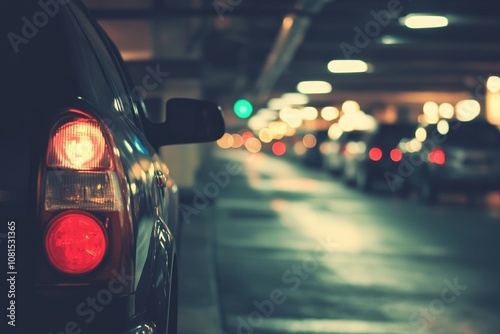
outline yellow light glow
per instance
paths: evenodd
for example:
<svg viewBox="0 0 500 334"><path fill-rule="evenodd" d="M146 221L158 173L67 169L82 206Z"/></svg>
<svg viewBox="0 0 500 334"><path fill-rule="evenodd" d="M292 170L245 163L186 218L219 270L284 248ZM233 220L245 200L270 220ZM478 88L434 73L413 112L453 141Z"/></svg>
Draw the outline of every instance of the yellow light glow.
<svg viewBox="0 0 500 334"><path fill-rule="evenodd" d="M333 140L336 140L342 135L343 131L338 123L331 125L328 130L328 137Z"/></svg>
<svg viewBox="0 0 500 334"><path fill-rule="evenodd" d="M360 73L367 72L370 66L365 62L361 60L333 60L328 63L328 70L333 73Z"/></svg>
<svg viewBox="0 0 500 334"><path fill-rule="evenodd" d="M448 121L444 120L440 120L437 125L437 129L440 134L444 136L445 135L449 132L449 125Z"/></svg>
<svg viewBox="0 0 500 334"><path fill-rule="evenodd" d="M318 111L316 108L312 107L307 107L302 110L302 118L305 120L315 120L318 116Z"/></svg>
<svg viewBox="0 0 500 334"><path fill-rule="evenodd" d="M406 144L406 148L408 152L413 153L421 150L422 146L422 142L416 139L413 139Z"/></svg>
<svg viewBox="0 0 500 334"><path fill-rule="evenodd" d="M342 109L344 112L345 113L352 113L356 112L360 110L360 106L356 101L350 100L346 100L342 105Z"/></svg>
<svg viewBox="0 0 500 334"><path fill-rule="evenodd" d="M336 107L330 106L326 107L324 107L321 111L321 116L324 120L329 121L331 121L339 117L340 112L339 111Z"/></svg>
<svg viewBox="0 0 500 334"><path fill-rule="evenodd" d="M500 90L500 77L496 76L492 76L488 78L487 83L487 88L490 92L495 93L499 92Z"/></svg>
<svg viewBox="0 0 500 334"><path fill-rule="evenodd" d="M287 107L287 105L285 101L281 98L273 98L268 101L267 107L272 110L280 110L286 107Z"/></svg>
<svg viewBox="0 0 500 334"><path fill-rule="evenodd" d="M259 139L264 143L269 143L273 140L274 136L274 132L268 128L263 128L265 129L261 129L259 133Z"/></svg>
<svg viewBox="0 0 500 334"><path fill-rule="evenodd" d="M269 124L269 128L277 135L281 135L281 136L285 135L285 134L287 130L287 124L281 121L275 121L277 122L272 122Z"/></svg>
<svg viewBox="0 0 500 334"><path fill-rule="evenodd" d="M415 133L415 137L418 141L422 142L426 140L427 138L427 130L421 127L417 129Z"/></svg>
<svg viewBox="0 0 500 334"><path fill-rule="evenodd" d="M456 116L459 121L464 121L462 122L470 121L479 116L481 109L481 107L478 101L469 99L470 100L463 100L457 103L456 108Z"/></svg>
<svg viewBox="0 0 500 334"><path fill-rule="evenodd" d="M218 146L224 149L227 149L231 147L234 143L234 139L232 135L228 133L225 133L217 142Z"/></svg>
<svg viewBox="0 0 500 334"><path fill-rule="evenodd" d="M302 142L306 148L312 148L316 146L317 142L317 140L315 136L311 134L306 134L308 135L305 135Z"/></svg>
<svg viewBox="0 0 500 334"><path fill-rule="evenodd" d="M307 149L301 141L295 143L293 148L296 155L301 156L305 154L307 150Z"/></svg>
<svg viewBox="0 0 500 334"><path fill-rule="evenodd" d="M290 137L295 135L297 131L296 128L295 128L288 126L287 127L287 131L286 129L285 136L286 136Z"/></svg>
<svg viewBox="0 0 500 334"><path fill-rule="evenodd" d="M240 148L243 144L243 139L241 135L237 134L234 134L232 135L233 139L233 143L231 147L237 149L235 148Z"/></svg>
<svg viewBox="0 0 500 334"><path fill-rule="evenodd" d="M296 128L300 127L302 124L302 119L300 111L298 109L290 108L285 108L280 111L279 116L281 120L285 122L290 126Z"/></svg>
<svg viewBox="0 0 500 334"><path fill-rule="evenodd" d="M414 29L422 29L435 28L446 27L448 24L448 19L444 16L430 15L426 15L412 14L405 17L401 18L400 22L409 28Z"/></svg>
<svg viewBox="0 0 500 334"><path fill-rule="evenodd" d="M454 106L449 103L444 103L439 106L439 115L443 118L449 119L453 118L454 114Z"/></svg>
<svg viewBox="0 0 500 334"><path fill-rule="evenodd" d="M306 95L299 93L286 93L281 96L281 98L285 104L290 106L297 105L304 105L308 103L310 98Z"/></svg>
<svg viewBox="0 0 500 334"><path fill-rule="evenodd" d="M245 142L245 146L248 151L252 153L257 153L261 151L262 145L261 141L256 138L250 138Z"/></svg>
<svg viewBox="0 0 500 334"><path fill-rule="evenodd" d="M424 103L423 110L424 114L430 117L437 117L439 113L439 107L437 103L431 101Z"/></svg>
<svg viewBox="0 0 500 334"><path fill-rule="evenodd" d="M301 81L297 86L297 91L303 94L326 94L331 92L332 88L331 84L325 81Z"/></svg>

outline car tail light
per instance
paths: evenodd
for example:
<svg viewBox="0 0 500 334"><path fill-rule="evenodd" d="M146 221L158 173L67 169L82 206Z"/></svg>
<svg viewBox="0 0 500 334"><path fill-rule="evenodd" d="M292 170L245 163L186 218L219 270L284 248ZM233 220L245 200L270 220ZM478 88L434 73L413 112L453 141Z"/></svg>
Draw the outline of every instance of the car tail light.
<svg viewBox="0 0 500 334"><path fill-rule="evenodd" d="M433 149L428 155L428 158L430 162L438 165L443 165L446 161L446 157L445 153L442 149L438 148Z"/></svg>
<svg viewBox="0 0 500 334"><path fill-rule="evenodd" d="M64 273L71 274L84 274L89 272L96 268L102 261L106 253L107 245L106 233L102 224L96 218L80 213L67 213L56 217L49 225L45 238L45 249L50 262L55 268Z"/></svg>
<svg viewBox="0 0 500 334"><path fill-rule="evenodd" d="M390 153L390 157L392 161L397 162L401 161L403 157L401 150L397 149L392 149Z"/></svg>
<svg viewBox="0 0 500 334"><path fill-rule="evenodd" d="M381 149L377 147L374 147L369 150L369 158L374 161L378 161L382 159L383 154Z"/></svg>
<svg viewBox="0 0 500 334"><path fill-rule="evenodd" d="M47 169L45 184L44 210L50 211L68 209L118 211L123 207L120 195L118 179L112 164L111 152L105 138L104 134L96 120L87 117L79 116L73 117L69 116L63 119L55 125L50 136L47 157Z"/></svg>
<svg viewBox="0 0 500 334"><path fill-rule="evenodd" d="M114 154L116 145L110 133L93 117L77 110L70 109L62 115L50 131L44 169L42 173L40 201L42 222L45 232L44 245L48 263L60 272L68 275L95 274L95 280L106 280L110 267L119 267L124 248L120 246L128 237L125 207L126 200L123 168ZM56 274L42 277L49 282L72 284ZM109 243L116 246L108 249L108 237Z"/></svg>
<svg viewBox="0 0 500 334"><path fill-rule="evenodd" d="M106 144L105 138L97 122L93 119L81 118L76 118L75 120L67 121L59 125L52 134L49 147L47 163L48 167L75 169L80 170L88 170L105 169L111 167L111 160L109 150Z"/></svg>

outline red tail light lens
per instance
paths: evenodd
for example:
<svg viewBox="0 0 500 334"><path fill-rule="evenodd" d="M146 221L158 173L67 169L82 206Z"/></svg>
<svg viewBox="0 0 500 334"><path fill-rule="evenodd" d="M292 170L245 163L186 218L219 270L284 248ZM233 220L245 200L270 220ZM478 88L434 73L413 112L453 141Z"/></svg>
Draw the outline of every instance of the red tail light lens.
<svg viewBox="0 0 500 334"><path fill-rule="evenodd" d="M393 149L392 151L391 149L390 156L392 161L397 162L401 161L403 157L401 150L397 149Z"/></svg>
<svg viewBox="0 0 500 334"><path fill-rule="evenodd" d="M374 161L378 161L382 159L383 154L381 149L376 147L369 149L369 158Z"/></svg>
<svg viewBox="0 0 500 334"><path fill-rule="evenodd" d="M52 265L60 271L69 274L83 274L91 271L97 267L102 261L106 253L107 247L107 240L105 231L101 223L96 219L87 215L75 213L69 213L58 217L50 224L45 237L45 246L47 255Z"/></svg>
<svg viewBox="0 0 500 334"><path fill-rule="evenodd" d="M48 159L47 163L50 167L86 170L106 169L111 167L111 161L105 138L97 122L93 119L81 118L77 118L70 121L67 121L55 129L52 133L48 151Z"/></svg>
<svg viewBox="0 0 500 334"><path fill-rule="evenodd" d="M445 153L442 149L438 148L435 149L429 153L428 158L431 163L434 163L438 165L443 165L446 161L446 157Z"/></svg>

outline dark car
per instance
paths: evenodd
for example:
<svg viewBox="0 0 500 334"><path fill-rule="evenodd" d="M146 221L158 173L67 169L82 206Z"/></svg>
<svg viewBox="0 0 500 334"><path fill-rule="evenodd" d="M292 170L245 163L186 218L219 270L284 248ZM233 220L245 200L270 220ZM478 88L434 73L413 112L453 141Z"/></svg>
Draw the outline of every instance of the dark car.
<svg viewBox="0 0 500 334"><path fill-rule="evenodd" d="M42 333L176 333L177 313L177 253L175 240L178 228L178 191L166 165L156 153L162 145L214 141L224 133L224 124L220 108L214 103L184 99L172 99L167 102L167 122L156 124L149 121L143 104L130 90L131 85L115 47L79 1L3 1L0 16L2 37L0 74L2 79L0 122L0 222L2 327L0 333Z"/></svg>
<svg viewBox="0 0 500 334"><path fill-rule="evenodd" d="M344 171L343 176L346 182L356 184L359 189L366 191L370 191L377 182L386 184L391 191L404 190L399 188L391 188L391 175L397 172L399 166L402 160L403 154L399 146L400 141L405 138L413 138L415 133L416 125L408 123L393 123L387 124L383 123L377 125L376 129L365 134L359 142L355 143L355 147L347 149L352 152L345 156Z"/></svg>
<svg viewBox="0 0 500 334"><path fill-rule="evenodd" d="M422 128L425 132L424 139L420 149L409 156L408 163L415 168L415 172L409 179L412 188L416 190L421 200L426 203L432 203L436 201L440 192L447 191L456 191L465 192L471 199L490 191L500 190L500 131L496 126L484 121L479 120L470 122L450 121L444 120L437 124L432 124Z"/></svg>
<svg viewBox="0 0 500 334"><path fill-rule="evenodd" d="M324 141L328 139L328 130L316 130L311 134L315 140L314 145L310 145L310 147L306 147L306 150L304 154L301 158L302 163L307 166L314 168L321 168L322 164L322 158L320 148Z"/></svg>
<svg viewBox="0 0 500 334"><path fill-rule="evenodd" d="M322 157L322 165L324 170L334 175L338 175L342 173L344 169L345 156L349 154L347 148L349 145L349 143L356 143L361 140L368 131L360 130L354 130L352 131L347 131L342 133L338 139L334 140L329 139L325 141L322 145L320 149Z"/></svg>

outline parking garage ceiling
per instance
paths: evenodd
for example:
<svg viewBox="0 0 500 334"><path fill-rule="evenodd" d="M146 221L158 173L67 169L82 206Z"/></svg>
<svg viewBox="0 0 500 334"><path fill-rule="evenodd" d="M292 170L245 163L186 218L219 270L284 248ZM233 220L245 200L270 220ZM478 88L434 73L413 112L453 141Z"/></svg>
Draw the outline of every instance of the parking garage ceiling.
<svg viewBox="0 0 500 334"><path fill-rule="evenodd" d="M418 102L433 94L436 98L472 96L484 88L484 79L490 75L500 73L500 44L498 36L500 29L500 2L487 0L413 0L222 0L164 0L85 0L86 3L117 44L132 70L150 65L158 65L172 73L171 79L199 79L208 98L227 100L245 96L263 105L269 97L296 90L297 83L306 80L325 80L333 85L333 93L312 96L312 101L323 102L351 98L373 102L377 100L411 101ZM434 29L411 29L401 24L401 18L414 13L442 15L448 19L448 26ZM360 59L371 65L367 73L331 73L326 66L333 59Z"/></svg>

